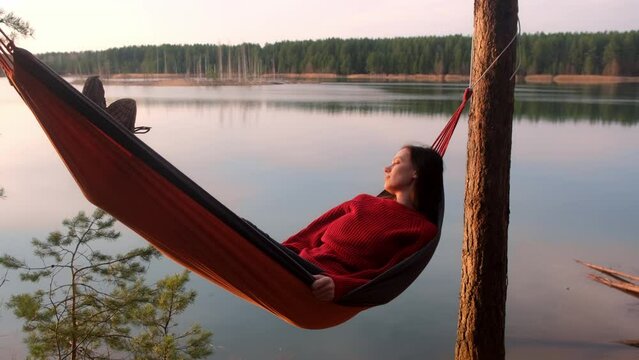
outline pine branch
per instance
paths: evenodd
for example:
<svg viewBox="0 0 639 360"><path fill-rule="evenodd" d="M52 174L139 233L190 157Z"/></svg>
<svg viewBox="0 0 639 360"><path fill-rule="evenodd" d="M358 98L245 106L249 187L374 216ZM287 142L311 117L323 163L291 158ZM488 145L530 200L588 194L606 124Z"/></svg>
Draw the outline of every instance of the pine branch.
<svg viewBox="0 0 639 360"><path fill-rule="evenodd" d="M8 280L7 281L8 270L9 272L8 268L5 272L4 276L3 274L1 281L0 279L0 287L2 287Z"/></svg>
<svg viewBox="0 0 639 360"><path fill-rule="evenodd" d="M4 9L0 9L0 24L4 24L14 31L9 36L14 37L18 34L22 36L32 36L34 32L29 23L23 20L18 17L12 12L6 13Z"/></svg>
<svg viewBox="0 0 639 360"><path fill-rule="evenodd" d="M109 294L97 289L94 287L85 283L79 283L78 286L81 286L89 289L93 291L98 294L108 298L113 298L113 295Z"/></svg>
<svg viewBox="0 0 639 360"><path fill-rule="evenodd" d="M131 260L137 257L141 257L145 255L148 250L146 249L137 249L132 252L134 253L129 253L130 255L125 256L117 258L112 260L83 267L80 268L76 271L83 271L89 269L102 267L119 263L123 263L127 261Z"/></svg>

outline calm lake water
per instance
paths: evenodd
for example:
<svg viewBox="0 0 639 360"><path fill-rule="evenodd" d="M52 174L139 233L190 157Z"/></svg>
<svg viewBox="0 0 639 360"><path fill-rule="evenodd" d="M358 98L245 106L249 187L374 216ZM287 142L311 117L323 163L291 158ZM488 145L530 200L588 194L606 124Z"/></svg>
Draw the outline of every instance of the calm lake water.
<svg viewBox="0 0 639 360"><path fill-rule="evenodd" d="M639 85L598 87L566 86L518 86L513 138L507 320L507 354L509 359L637 359L639 350L614 343L619 340L639 338L639 306L637 299L588 280L588 271L573 260L581 259L639 275L639 191ZM415 142L430 144L458 105L464 88L460 85L327 83L240 87L160 87L108 86L107 102L127 96L138 100L138 125L153 126L153 131L140 137L219 200L278 239L284 239L329 208L360 193L376 194L383 186L383 168L402 145ZM467 130L465 114L444 158L447 206L442 241L428 268L407 291L390 304L366 311L347 323L328 330L310 331L296 328L194 276L189 285L198 291L197 301L178 322L187 325L195 321L214 332L215 359L449 359L453 358L457 319ZM0 187L5 187L7 198L0 201L0 250L31 260L30 238L43 238L80 210L92 210L25 105L4 79L0 83ZM19 321L4 307L0 312L0 359L25 358ZM182 270L166 259L150 265L149 280ZM11 294L35 289L13 277L0 290L0 300L6 301ZM146 242L122 226L123 239L112 246L119 252Z"/></svg>

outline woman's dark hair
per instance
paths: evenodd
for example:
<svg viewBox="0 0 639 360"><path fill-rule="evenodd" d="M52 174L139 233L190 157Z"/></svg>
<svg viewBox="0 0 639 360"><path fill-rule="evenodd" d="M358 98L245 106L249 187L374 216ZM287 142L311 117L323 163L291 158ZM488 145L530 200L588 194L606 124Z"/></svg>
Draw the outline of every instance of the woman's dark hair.
<svg viewBox="0 0 639 360"><path fill-rule="evenodd" d="M439 207L442 199L443 183L443 161L441 155L431 148L413 145L407 145L402 148L409 150L412 164L417 174L414 185L414 190L411 196L414 208L419 212L427 216L430 221L437 224L439 215Z"/></svg>

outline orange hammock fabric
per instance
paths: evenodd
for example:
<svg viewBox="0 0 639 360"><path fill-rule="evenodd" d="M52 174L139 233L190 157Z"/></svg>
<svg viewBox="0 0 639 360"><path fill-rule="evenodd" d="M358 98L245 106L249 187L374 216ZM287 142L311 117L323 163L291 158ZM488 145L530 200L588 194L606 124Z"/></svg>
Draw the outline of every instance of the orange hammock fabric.
<svg viewBox="0 0 639 360"><path fill-rule="evenodd" d="M105 111L91 102L27 51L14 47L9 43L8 50L11 54L0 55L0 63L11 83L32 111L87 199L113 216L147 240L164 254L180 264L238 296L270 312L295 326L310 329L328 328L343 323L368 307L388 302L399 294L417 277L431 257L437 245L439 235L422 250L377 279L346 296L341 304L315 300L309 287L313 277L284 253L278 252L277 247L266 243L259 231L247 224L184 175L132 134L111 119ZM441 228L442 215L438 222Z"/></svg>

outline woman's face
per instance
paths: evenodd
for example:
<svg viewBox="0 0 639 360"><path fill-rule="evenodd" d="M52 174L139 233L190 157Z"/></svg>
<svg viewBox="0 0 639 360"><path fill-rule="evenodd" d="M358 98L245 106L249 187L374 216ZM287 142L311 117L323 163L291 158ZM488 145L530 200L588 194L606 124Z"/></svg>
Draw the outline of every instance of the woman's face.
<svg viewBox="0 0 639 360"><path fill-rule="evenodd" d="M410 151L406 148L402 148L394 157L390 165L384 168L385 176L385 190L392 194L396 194L398 192L406 191L410 190L416 176L416 172L411 162Z"/></svg>

